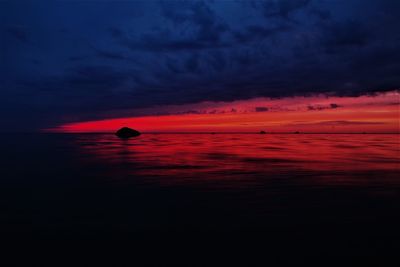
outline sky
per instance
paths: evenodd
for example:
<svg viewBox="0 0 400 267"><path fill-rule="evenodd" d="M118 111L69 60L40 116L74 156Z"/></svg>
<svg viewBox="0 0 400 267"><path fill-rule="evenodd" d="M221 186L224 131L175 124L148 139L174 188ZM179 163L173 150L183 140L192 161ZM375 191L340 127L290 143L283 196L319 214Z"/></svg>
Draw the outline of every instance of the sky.
<svg viewBox="0 0 400 267"><path fill-rule="evenodd" d="M86 0L42 1L0 0L0 111L1 131L108 131L124 125L146 131L302 131L399 132L400 44L400 0L319 0L213 1L132 1Z"/></svg>

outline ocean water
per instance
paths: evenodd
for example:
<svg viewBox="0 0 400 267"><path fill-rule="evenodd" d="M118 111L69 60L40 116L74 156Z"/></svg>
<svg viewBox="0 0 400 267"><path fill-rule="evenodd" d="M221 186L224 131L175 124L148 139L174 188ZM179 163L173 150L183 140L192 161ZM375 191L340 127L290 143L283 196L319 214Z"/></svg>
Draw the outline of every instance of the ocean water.
<svg viewBox="0 0 400 267"><path fill-rule="evenodd" d="M400 147L399 135L381 134L146 134L123 141L111 134L20 134L16 135L4 135L1 150L2 171L0 199L2 212L0 218L2 235L14 238L53 239L116 239L155 238L163 235L215 237L221 235L253 239L264 235L265 246L276 247L291 244L299 245L295 251L327 247L331 251L340 248L362 254L371 252L381 257L377 251L388 252L398 248L400 217Z"/></svg>

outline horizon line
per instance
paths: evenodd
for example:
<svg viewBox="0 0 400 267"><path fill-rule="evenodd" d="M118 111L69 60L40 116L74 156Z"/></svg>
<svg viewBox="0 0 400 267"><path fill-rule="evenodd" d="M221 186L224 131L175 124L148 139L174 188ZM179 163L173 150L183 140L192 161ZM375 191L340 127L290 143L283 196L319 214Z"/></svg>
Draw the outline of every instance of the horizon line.
<svg viewBox="0 0 400 267"><path fill-rule="evenodd" d="M140 134L400 134L400 132L368 132L364 131L358 132L304 132L300 131L282 132L271 132L265 131L265 133L259 133L264 130L256 132L252 131L252 132L247 131L245 132L236 131L228 132L227 131L221 132L216 131L200 132L185 132L187 131L182 132L176 131L178 132L166 131L167 132L159 131L145 131ZM85 132L73 132L51 131L44 131L40 131L24 132L0 132L0 134L115 134L115 132L113 131Z"/></svg>

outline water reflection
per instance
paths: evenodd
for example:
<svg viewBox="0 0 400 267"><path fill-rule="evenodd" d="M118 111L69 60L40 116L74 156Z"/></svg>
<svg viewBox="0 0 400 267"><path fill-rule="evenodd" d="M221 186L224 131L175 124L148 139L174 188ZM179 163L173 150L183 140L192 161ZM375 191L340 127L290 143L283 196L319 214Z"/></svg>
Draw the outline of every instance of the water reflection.
<svg viewBox="0 0 400 267"><path fill-rule="evenodd" d="M137 138L122 140L110 134L99 134L97 135L79 135L77 142L83 153L89 155L84 160L99 162L110 167L110 173L104 174L113 179L139 179L143 182L156 182L164 185L175 184L208 185L215 183L224 186L238 185L243 186L269 182L278 179L289 179L293 182L325 184L351 184L392 183L399 184L395 176L399 174L400 166L399 135L370 135L344 134L320 135L314 134L296 135L216 134L212 135L202 134L145 134Z"/></svg>
<svg viewBox="0 0 400 267"><path fill-rule="evenodd" d="M3 143L2 162L7 171L1 180L0 195L5 207L2 214L3 232L13 237L23 229L22 234L30 237L33 228L36 237L61 238L75 237L79 238L112 236L136 239L139 233L147 238L152 234L181 232L184 237L191 233L225 232L234 237L242 231L266 232L268 241L275 233L275 240L289 245L299 236L304 236L307 241L310 235L322 239L314 244L318 247L330 246L330 251L335 251L344 244L343 240L358 231L367 239L377 244L396 243L399 238L400 178L399 171L399 143L397 135L288 135L228 134L167 135L145 134L136 139L121 140L111 135L91 134L41 135L9 137ZM330 233L343 233L337 242L327 241L326 236ZM284 250L285 256L299 250L299 245L291 251ZM357 235L354 240L364 243ZM306 248L305 254L315 250ZM286 233L286 237L282 239L282 233ZM270 242L273 248L276 242Z"/></svg>

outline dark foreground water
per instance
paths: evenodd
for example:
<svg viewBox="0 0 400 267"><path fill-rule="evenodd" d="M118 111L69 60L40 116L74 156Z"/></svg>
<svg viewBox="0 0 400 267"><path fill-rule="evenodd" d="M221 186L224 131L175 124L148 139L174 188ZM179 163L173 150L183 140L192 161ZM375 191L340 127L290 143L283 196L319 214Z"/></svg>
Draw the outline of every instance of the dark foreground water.
<svg viewBox="0 0 400 267"><path fill-rule="evenodd" d="M358 260L367 259L375 265L388 266L400 248L400 164L399 135L313 134L260 135L254 134L146 134L134 139L122 140L108 134L38 134L34 135L3 135L1 149L1 209L0 220L2 237L16 239L123 239L152 242L181 240L185 246L221 244L221 250L231 246L239 248L257 244L263 258L275 263L298 263L308 256L323 258L326 263L334 259Z"/></svg>

